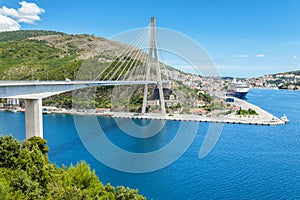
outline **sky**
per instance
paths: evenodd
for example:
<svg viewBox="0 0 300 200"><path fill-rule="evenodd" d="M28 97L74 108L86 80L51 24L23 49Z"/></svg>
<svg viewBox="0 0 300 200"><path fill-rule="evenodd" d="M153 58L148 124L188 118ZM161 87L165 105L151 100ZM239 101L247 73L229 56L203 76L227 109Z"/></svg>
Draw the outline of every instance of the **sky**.
<svg viewBox="0 0 300 200"><path fill-rule="evenodd" d="M157 26L178 31L192 38L205 49L215 64L220 75L224 76L247 77L254 77L263 75L300 69L300 0L177 0L170 1L164 0L153 0L149 1L135 0L59 0L0 0L0 31L37 29L42 30L51 30L60 31L71 34L78 34L85 33L109 38L123 31L148 26L151 15L157 19ZM169 64L173 64L176 68L189 70L189 66L169 59Z"/></svg>

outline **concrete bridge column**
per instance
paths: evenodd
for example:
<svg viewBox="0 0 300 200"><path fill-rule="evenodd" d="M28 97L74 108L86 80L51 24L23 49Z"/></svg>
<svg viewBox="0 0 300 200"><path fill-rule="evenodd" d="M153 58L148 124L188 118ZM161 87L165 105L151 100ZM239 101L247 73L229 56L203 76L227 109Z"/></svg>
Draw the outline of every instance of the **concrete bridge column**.
<svg viewBox="0 0 300 200"><path fill-rule="evenodd" d="M37 136L43 138L43 128L42 109L42 99L26 99L25 102L25 111L26 131L26 139L31 138L29 137Z"/></svg>

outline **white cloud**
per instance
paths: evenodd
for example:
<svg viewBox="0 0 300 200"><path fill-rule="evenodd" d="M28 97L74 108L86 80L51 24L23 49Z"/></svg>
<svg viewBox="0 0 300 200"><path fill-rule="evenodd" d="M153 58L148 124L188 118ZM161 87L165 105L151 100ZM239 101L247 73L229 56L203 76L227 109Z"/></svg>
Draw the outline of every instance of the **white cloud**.
<svg viewBox="0 0 300 200"><path fill-rule="evenodd" d="M265 54L257 54L256 56L257 58L261 58L265 57Z"/></svg>
<svg viewBox="0 0 300 200"><path fill-rule="evenodd" d="M20 28L20 23L34 24L36 20L37 21L41 21L39 15L45 12L45 10L41 8L34 3L29 3L25 1L23 1L18 3L22 6L17 10L13 8L8 8L4 5L0 10L0 31L6 31L19 30Z"/></svg>
<svg viewBox="0 0 300 200"><path fill-rule="evenodd" d="M13 19L6 16L0 14L0 32L8 31L12 31L19 30L20 28L20 26L18 22Z"/></svg>
<svg viewBox="0 0 300 200"><path fill-rule="evenodd" d="M6 6L2 6L4 7L0 8L0 14L6 16L16 17L17 18L19 14L18 13L15 9L11 8L7 8Z"/></svg>
<svg viewBox="0 0 300 200"><path fill-rule="evenodd" d="M36 21L39 21L40 19L39 14L41 14L45 12L45 10L39 7L34 3L28 3L25 1L23 1L19 3L21 6L22 7L18 9L19 16L18 17L18 21L20 22L32 24Z"/></svg>

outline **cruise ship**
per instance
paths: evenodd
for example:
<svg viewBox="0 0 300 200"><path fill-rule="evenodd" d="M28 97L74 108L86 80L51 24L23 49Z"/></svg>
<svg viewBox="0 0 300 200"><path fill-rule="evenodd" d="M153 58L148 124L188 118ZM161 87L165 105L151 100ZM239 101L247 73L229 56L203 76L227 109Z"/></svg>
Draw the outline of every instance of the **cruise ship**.
<svg viewBox="0 0 300 200"><path fill-rule="evenodd" d="M249 91L249 87L246 83L238 81L237 83L236 79L233 79L232 84L231 82L231 86L228 90L226 94L226 96L233 96L241 99L245 99L247 94Z"/></svg>

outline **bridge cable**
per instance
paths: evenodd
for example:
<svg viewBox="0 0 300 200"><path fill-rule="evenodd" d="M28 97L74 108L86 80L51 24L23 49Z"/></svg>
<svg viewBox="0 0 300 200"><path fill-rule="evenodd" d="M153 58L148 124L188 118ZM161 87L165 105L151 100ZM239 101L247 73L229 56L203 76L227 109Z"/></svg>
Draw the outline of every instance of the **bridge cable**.
<svg viewBox="0 0 300 200"><path fill-rule="evenodd" d="M147 33L144 29L144 33L143 36L139 41L136 47L138 47L132 51L132 58L133 56L135 57L134 58L130 60L133 62L127 62L125 66L124 65L123 69L117 78L117 80L119 80L126 69L127 69L127 72L139 62L136 61L138 61L140 57L143 53L142 48L147 38ZM134 56L134 52L135 52L135 56ZM131 56L130 57L131 59Z"/></svg>
<svg viewBox="0 0 300 200"><path fill-rule="evenodd" d="M127 51L128 48L130 48L132 47L130 46L136 42L135 40L137 40L138 36L129 44L128 44L126 48L124 49L123 50L116 58L116 59L120 57L121 57L122 54ZM98 79L98 78L102 76L102 74L112 65L107 65L109 66L106 66L102 72L97 75L94 79L94 81ZM139 34L141 34L140 32Z"/></svg>
<svg viewBox="0 0 300 200"><path fill-rule="evenodd" d="M122 58L118 60L118 61L112 68L108 74L107 74L105 78L109 75L110 75L112 71L114 71L113 75L108 79L111 80L116 76L116 75L122 67L124 63L124 57L126 61L127 60L129 59L128 58L132 57L132 56L134 52L137 48L135 47L139 45L141 38L140 40L138 36L136 39L137 40L136 43L137 44L131 45L130 51L129 49L128 52L126 52L125 56L122 56ZM144 29L141 33L143 34L143 38L145 34L144 33ZM141 35L140 33L139 35ZM128 63L130 62L126 62Z"/></svg>
<svg viewBox="0 0 300 200"><path fill-rule="evenodd" d="M161 62L160 62L162 65L164 70L162 70L166 73L164 74L166 77L166 81L169 82L169 75L168 77L165 61L163 55L162 49L160 49L158 44L157 42L158 51L159 55L161 59L160 58Z"/></svg>
<svg viewBox="0 0 300 200"><path fill-rule="evenodd" d="M126 73L123 78L123 82L125 80L129 72L131 72L129 78L128 76L128 80L131 80L132 74L134 74L134 73L138 67L139 62L141 62L143 67L144 63L145 64L141 58L142 57L143 57L147 58L147 54L148 55L143 49L146 43L148 42L149 36L148 32L145 33L147 34L146 36L143 40L141 44L141 47L138 48L140 49L139 51L136 55L133 62L132 62L128 68ZM117 77L120 78L120 77L121 76ZM139 77L134 77L137 78ZM138 73L137 75L139 75Z"/></svg>

